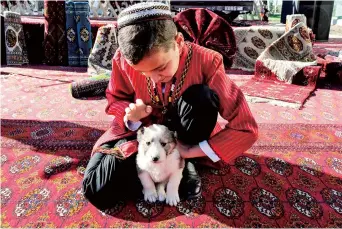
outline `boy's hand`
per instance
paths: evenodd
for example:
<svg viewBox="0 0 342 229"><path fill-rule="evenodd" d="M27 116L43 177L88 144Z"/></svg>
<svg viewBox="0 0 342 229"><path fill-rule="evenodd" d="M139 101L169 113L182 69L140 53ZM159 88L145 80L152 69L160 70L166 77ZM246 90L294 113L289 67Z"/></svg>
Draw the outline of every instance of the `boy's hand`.
<svg viewBox="0 0 342 229"><path fill-rule="evenodd" d="M194 146L190 146L183 144L179 142L178 141L177 146L176 146L179 152L181 157L185 159L190 158L203 157L207 155L201 150L201 149L198 145Z"/></svg>
<svg viewBox="0 0 342 229"><path fill-rule="evenodd" d="M135 104L133 103L129 104L129 108L128 106L125 110L126 114L124 118L125 120L135 122L139 121L144 118L151 114L152 110L152 107L150 106L145 105L141 99L137 99Z"/></svg>

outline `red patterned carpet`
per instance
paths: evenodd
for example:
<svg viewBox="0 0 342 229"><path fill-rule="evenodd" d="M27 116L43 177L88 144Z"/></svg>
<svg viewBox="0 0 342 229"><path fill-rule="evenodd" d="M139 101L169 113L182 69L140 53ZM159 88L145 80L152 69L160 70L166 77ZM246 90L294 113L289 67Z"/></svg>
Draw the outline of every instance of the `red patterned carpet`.
<svg viewBox="0 0 342 229"><path fill-rule="evenodd" d="M80 189L83 169L87 162L93 143L107 127L111 118L104 114L105 100L76 100L71 97L69 90L69 83L86 75L81 68L71 73L58 68L48 71L42 69L26 70L5 69L1 72L12 71L17 74L2 74L1 85L1 228L9 227L58 228L148 227L155 228L178 227L200 227L204 228L229 227L329 227L342 228L342 109L339 103L342 98L342 91L333 89L329 85L316 91L315 96L310 98L303 110L298 110L273 106L265 104L251 104L251 108L260 126L260 138L253 148L239 157L231 164L220 170L200 170L204 188L202 197L196 201L182 202L176 207L169 207L162 204L148 204L141 200L121 202L105 213L100 212L84 199ZM231 71L230 76L239 83L247 78Z"/></svg>

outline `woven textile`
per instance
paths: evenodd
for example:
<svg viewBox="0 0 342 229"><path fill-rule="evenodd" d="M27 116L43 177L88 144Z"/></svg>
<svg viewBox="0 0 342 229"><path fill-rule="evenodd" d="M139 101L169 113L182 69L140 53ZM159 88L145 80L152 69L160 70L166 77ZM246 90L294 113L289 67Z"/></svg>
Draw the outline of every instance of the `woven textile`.
<svg viewBox="0 0 342 229"><path fill-rule="evenodd" d="M305 15L303 14L293 14L291 15L287 15L286 18L286 26L285 28L286 32L287 32L296 25L301 22L303 22L306 26L307 24L307 20Z"/></svg>
<svg viewBox="0 0 342 229"><path fill-rule="evenodd" d="M76 23L75 16L76 18L75 11L74 2L70 0L67 0L65 4L66 18L66 26L67 36L68 56L68 64L71 66L79 66L80 64L79 48L78 43L78 36Z"/></svg>
<svg viewBox="0 0 342 229"><path fill-rule="evenodd" d="M90 148L97 136L102 133L108 124L99 122L21 120L6 119L1 122L1 131L3 138L1 142L1 182L1 223L3 227L14 228L83 228L86 224L87 228L252 228L302 228L339 228L341 224L341 199L342 193L341 176L341 157L338 152L341 145L341 125L261 124L259 140L252 149L235 159L232 164L228 164L221 169L210 169L197 166L202 180L202 197L187 201L183 200L175 207L170 207L161 202L151 204L141 198L118 202L110 209L100 212L85 199L80 186L89 157L84 155ZM141 189L135 191L141 194Z"/></svg>
<svg viewBox="0 0 342 229"><path fill-rule="evenodd" d="M255 68L255 77L241 88L246 95L248 100L252 102L268 102L275 105L286 106L298 108L302 107L305 101L316 87L316 83L320 73L320 67L308 67L316 65L316 58L312 50L312 45L307 28L303 23L299 23L271 45L258 57Z"/></svg>
<svg viewBox="0 0 342 229"><path fill-rule="evenodd" d="M20 14L8 11L5 11L4 14L5 37L6 51L6 59L8 65L18 65L27 64L28 62L27 50L24 35L23 27L21 21Z"/></svg>
<svg viewBox="0 0 342 229"><path fill-rule="evenodd" d="M316 88L316 83L321 71L321 66L310 66L306 67L295 75L293 84L289 84L273 79L277 77L272 73L266 78L259 78L256 76L241 87L246 96L247 101L257 103L267 103L280 106L295 108L301 108L305 102L311 94ZM266 72L267 70L262 66L259 67L258 62L256 67L259 71L263 68Z"/></svg>
<svg viewBox="0 0 342 229"><path fill-rule="evenodd" d="M88 73L91 75L106 74L110 75L112 68L112 59L118 46L117 35L117 27L114 25L107 25L105 26L101 26L98 30L94 46L88 60Z"/></svg>
<svg viewBox="0 0 342 229"><path fill-rule="evenodd" d="M234 59L232 69L240 69L250 71L254 71L256 61L263 51L275 41L281 37L292 28L302 21L306 26L306 19L305 15L299 14L293 15L287 15L287 21L285 27L281 25L265 26L238 27L234 29L237 45L238 50ZM309 36L313 45L314 35L311 29L307 28L309 32Z"/></svg>
<svg viewBox="0 0 342 229"><path fill-rule="evenodd" d="M5 34L5 30L3 29L1 29L1 57L1 65L5 65L6 63L6 49ZM1 28L5 28L4 23L4 18L1 14Z"/></svg>
<svg viewBox="0 0 342 229"><path fill-rule="evenodd" d="M83 98L98 97L105 96L105 91L108 86L110 77L110 75L103 74L103 75L94 76L92 77L74 82L71 85L71 93L74 98Z"/></svg>
<svg viewBox="0 0 342 229"><path fill-rule="evenodd" d="M261 66L261 64L267 68L276 75L278 80L288 83L292 83L293 76L302 69L307 66L316 65L316 58L314 54L313 55L312 43L310 39L308 29L303 23L299 23L288 32L270 46L258 57L257 62L262 62L257 66ZM256 67L256 74L259 74L261 71Z"/></svg>
<svg viewBox="0 0 342 229"><path fill-rule="evenodd" d="M182 201L175 207L170 207L162 203L149 204L142 199L120 202L104 213L92 206L82 195L81 184L85 167L89 159L89 154L95 142L108 127L114 118L104 113L105 100L87 101L73 99L68 91L69 83L86 77L86 68L51 66L42 66L38 68L24 67L4 67L0 70L15 73L1 80L2 89L1 100L2 111L1 130L1 228L127 228L248 228L265 227L300 228L341 228L342 158L341 154L342 140L342 109L340 102L342 95L341 89L319 88L308 102L303 110L290 109L262 104L250 104L259 126L259 139L252 148L221 169L202 169L198 167L202 181L202 198L189 201Z"/></svg>
<svg viewBox="0 0 342 229"><path fill-rule="evenodd" d="M89 6L88 2L82 1L67 1L65 9L66 13L67 42L68 46L68 61L70 66L87 66L89 54L90 54L92 46L92 40L91 27L89 19Z"/></svg>
<svg viewBox="0 0 342 229"><path fill-rule="evenodd" d="M286 20L285 32L288 32L292 28L297 25L297 24L302 22L303 23L307 26L307 19L305 15L303 14L293 14L291 15L287 15ZM315 38L315 34L314 36L312 29L307 27L312 44L313 45Z"/></svg>
<svg viewBox="0 0 342 229"><path fill-rule="evenodd" d="M224 19L219 16L210 10L197 8L185 10L177 14L174 19L179 31L184 35L185 40L189 41L202 46L216 51L220 53L223 57L225 68L230 68L232 64L237 49L236 42L233 30L229 23Z"/></svg>
<svg viewBox="0 0 342 229"><path fill-rule="evenodd" d="M92 40L91 27L89 19L89 3L87 2L79 2L75 1L74 3L75 9L75 17L77 29L77 34L79 50L80 66L87 66L89 54L90 54L92 46Z"/></svg>
<svg viewBox="0 0 342 229"><path fill-rule="evenodd" d="M237 45L237 52L233 62L232 69L239 69L249 71L253 71L255 67L256 60L265 49L271 44L282 36L285 32L285 28L282 26L253 26L249 27L238 27L234 28L234 32Z"/></svg>
<svg viewBox="0 0 342 229"><path fill-rule="evenodd" d="M44 45L45 63L49 65L67 65L67 53L66 32L65 25L66 27L65 10L65 1L45 0L44 3L44 14L45 22L44 41Z"/></svg>

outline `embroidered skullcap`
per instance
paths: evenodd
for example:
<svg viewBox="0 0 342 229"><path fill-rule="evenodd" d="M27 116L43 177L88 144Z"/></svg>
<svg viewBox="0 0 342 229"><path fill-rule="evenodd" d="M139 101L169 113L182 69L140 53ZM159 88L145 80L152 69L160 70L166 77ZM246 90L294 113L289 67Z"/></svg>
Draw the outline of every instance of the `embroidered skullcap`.
<svg viewBox="0 0 342 229"><path fill-rule="evenodd" d="M167 20L172 20L172 15L170 9L168 5L160 2L141 2L143 3L138 3L128 7L121 12L118 17L117 24L119 29L129 25L136 24L145 21L154 20L158 20L162 19Z"/></svg>

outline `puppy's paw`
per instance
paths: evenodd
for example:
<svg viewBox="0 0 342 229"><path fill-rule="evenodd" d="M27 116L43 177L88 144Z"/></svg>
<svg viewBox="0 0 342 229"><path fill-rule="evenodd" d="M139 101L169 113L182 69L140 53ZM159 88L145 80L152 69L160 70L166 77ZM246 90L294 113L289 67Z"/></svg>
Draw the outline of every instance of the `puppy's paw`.
<svg viewBox="0 0 342 229"><path fill-rule="evenodd" d="M167 195L166 194L165 190L163 189L159 189L158 192L158 200L162 202L163 201L165 200Z"/></svg>
<svg viewBox="0 0 342 229"><path fill-rule="evenodd" d="M171 191L167 192L166 197L166 203L170 205L171 206L176 206L179 201L180 203L180 200L179 195L177 190L173 191Z"/></svg>
<svg viewBox="0 0 342 229"><path fill-rule="evenodd" d="M155 188L153 189L145 189L143 190L144 198L145 201L148 201L152 203L156 202L157 198L158 200L158 195Z"/></svg>

